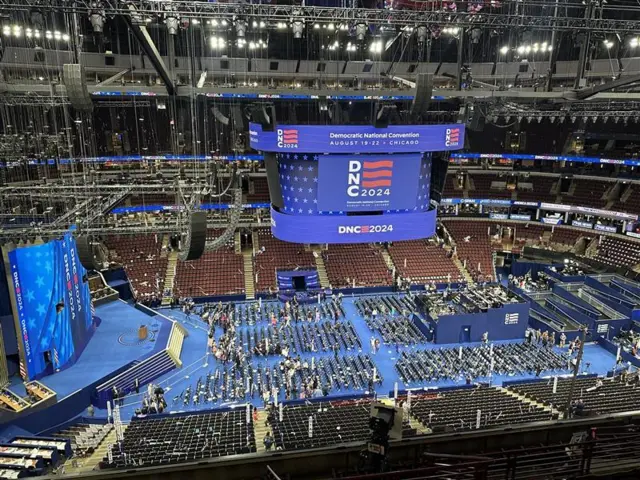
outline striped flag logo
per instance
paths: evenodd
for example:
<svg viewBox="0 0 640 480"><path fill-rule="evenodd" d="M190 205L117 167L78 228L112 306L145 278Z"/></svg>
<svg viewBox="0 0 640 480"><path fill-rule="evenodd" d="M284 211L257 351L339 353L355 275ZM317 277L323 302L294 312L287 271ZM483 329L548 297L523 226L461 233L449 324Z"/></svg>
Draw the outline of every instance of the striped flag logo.
<svg viewBox="0 0 640 480"><path fill-rule="evenodd" d="M54 365L57 366L59 365L59 359L58 352L56 348L55 349L54 347L53 352Z"/></svg>
<svg viewBox="0 0 640 480"><path fill-rule="evenodd" d="M93 300L91 302L91 312L92 316L95 316L95 306Z"/></svg>
<svg viewBox="0 0 640 480"><path fill-rule="evenodd" d="M450 147L454 146L458 146L460 141L460 128L450 128L446 130L445 141L445 146Z"/></svg>
<svg viewBox="0 0 640 480"><path fill-rule="evenodd" d="M299 138L298 137L298 129L278 129L277 133L278 139L278 143L281 143L285 145L292 146L297 146Z"/></svg>
<svg viewBox="0 0 640 480"><path fill-rule="evenodd" d="M27 378L27 374L25 365L22 359L20 359L19 363L19 367L20 375L23 380L26 380Z"/></svg>
<svg viewBox="0 0 640 480"><path fill-rule="evenodd" d="M363 161L362 178L363 176L362 187L366 188L391 187L392 182L393 166L393 160L382 160L378 161Z"/></svg>

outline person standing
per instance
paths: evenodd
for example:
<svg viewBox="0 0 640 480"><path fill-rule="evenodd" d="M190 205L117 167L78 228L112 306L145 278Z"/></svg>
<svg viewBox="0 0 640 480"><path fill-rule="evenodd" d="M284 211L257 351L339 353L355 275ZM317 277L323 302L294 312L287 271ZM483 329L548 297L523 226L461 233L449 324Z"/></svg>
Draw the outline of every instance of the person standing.
<svg viewBox="0 0 640 480"><path fill-rule="evenodd" d="M139 379L136 377L134 380L134 389L136 394L139 394L139 388L140 382L139 384Z"/></svg>

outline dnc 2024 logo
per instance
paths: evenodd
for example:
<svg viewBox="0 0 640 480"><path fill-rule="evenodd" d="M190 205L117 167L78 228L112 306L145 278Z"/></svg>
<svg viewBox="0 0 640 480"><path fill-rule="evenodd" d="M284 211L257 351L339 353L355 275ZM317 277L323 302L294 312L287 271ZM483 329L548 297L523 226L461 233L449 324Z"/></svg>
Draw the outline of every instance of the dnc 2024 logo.
<svg viewBox="0 0 640 480"><path fill-rule="evenodd" d="M277 129L277 147L279 148L294 149L298 148L299 137L299 133L297 129Z"/></svg>
<svg viewBox="0 0 640 480"><path fill-rule="evenodd" d="M387 196L391 194L392 179L393 173L393 160L380 160L376 161L356 160L349 160L348 171L347 193L351 198L360 197L376 197Z"/></svg>
<svg viewBox="0 0 640 480"><path fill-rule="evenodd" d="M445 135L445 147L455 147L459 146L460 138L460 128L447 128Z"/></svg>

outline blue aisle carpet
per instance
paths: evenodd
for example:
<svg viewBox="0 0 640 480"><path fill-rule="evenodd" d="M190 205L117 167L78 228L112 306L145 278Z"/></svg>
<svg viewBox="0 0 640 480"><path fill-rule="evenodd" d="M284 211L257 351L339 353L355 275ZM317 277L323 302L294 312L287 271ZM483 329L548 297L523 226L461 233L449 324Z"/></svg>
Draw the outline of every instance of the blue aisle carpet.
<svg viewBox="0 0 640 480"><path fill-rule="evenodd" d="M104 377L113 371L153 350L156 343L149 340L142 342L137 341L137 331L139 326L145 324L153 329L153 318L146 315L125 302L119 301L114 301L96 308L96 315L101 318L102 322L80 357L74 365L67 369L42 379L41 382L55 391L60 400L79 389L84 387ZM167 329L170 325L167 321L164 329L158 328L157 336L159 345L164 337L163 349L168 337Z"/></svg>
<svg viewBox="0 0 640 480"><path fill-rule="evenodd" d="M244 404L245 400L226 402L203 403L199 405L184 405L182 401L174 403L173 398L190 386L193 390L199 377L205 377L207 373L223 367L213 357L207 354L207 326L194 315L189 319L179 310L164 309L159 311L164 315L181 323L189 332L182 349L183 368L168 373L154 382L165 388L170 412L193 411L237 404ZM400 347L396 349L395 345L383 345L381 336L372 333L358 313L354 303L355 297L345 297L343 302L347 320L352 322L362 344L361 351L340 351L342 355L362 353L370 354L383 380L382 385L376 387L378 395L387 395L393 391L397 381L399 390L409 388L454 386L464 384L462 380L450 380L420 384L404 385L399 379L395 368L398 352L435 348L450 347L456 345L436 345L427 343L412 347ZM612 369L615 359L613 355L593 343L585 346L583 367L589 362L589 372L603 374ZM140 405L142 395L132 395L128 396L122 409L122 419L128 419ZM505 381L509 381L533 378L532 374L519 376L497 376L491 379L492 385L500 385ZM283 358L278 356L271 356L267 359L261 357L252 359L256 365L277 365ZM363 389L350 389L332 390L331 395L339 396L365 393ZM374 356L370 350L370 340L373 335L381 341L381 350ZM331 357L332 352L321 352L313 354L302 354L303 359ZM555 372L545 372L543 376L558 375L569 375L568 369ZM262 406L262 400L257 396L249 401L257 406ZM216 328L217 339L222 333L222 329ZM106 416L106 411L98 411L97 416ZM498 343L520 342L524 340L512 340ZM474 381L489 381L489 378L479 378Z"/></svg>

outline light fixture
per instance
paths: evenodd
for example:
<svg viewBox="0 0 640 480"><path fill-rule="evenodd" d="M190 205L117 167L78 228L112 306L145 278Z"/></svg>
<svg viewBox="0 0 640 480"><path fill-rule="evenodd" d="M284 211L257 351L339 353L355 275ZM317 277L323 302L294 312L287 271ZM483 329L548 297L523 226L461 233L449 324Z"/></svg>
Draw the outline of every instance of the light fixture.
<svg viewBox="0 0 640 480"><path fill-rule="evenodd" d="M63 41L67 41L67 43L70 39L70 36L67 34L63 34L62 37Z"/></svg>
<svg viewBox="0 0 640 480"><path fill-rule="evenodd" d="M634 37L629 41L631 42L629 44L631 48L635 48L638 46L639 42L638 37Z"/></svg>
<svg viewBox="0 0 640 480"><path fill-rule="evenodd" d="M334 23L329 23L327 28L332 31L335 30L335 26Z"/></svg>
<svg viewBox="0 0 640 480"><path fill-rule="evenodd" d="M525 51L525 47L521 45L522 46L518 46L517 51L518 54L523 54Z"/></svg>
<svg viewBox="0 0 640 480"><path fill-rule="evenodd" d="M242 19L238 19L235 23L236 34L238 38L241 38L245 36L247 25L246 21Z"/></svg>
<svg viewBox="0 0 640 480"><path fill-rule="evenodd" d="M294 39L301 39L303 35L304 31L304 27L305 25L304 20L295 20L292 25Z"/></svg>
<svg viewBox="0 0 640 480"><path fill-rule="evenodd" d="M60 40L62 36L62 35L59 31L55 31L54 34L54 39L56 40Z"/></svg>
<svg viewBox="0 0 640 480"><path fill-rule="evenodd" d="M500 52L502 55L506 55L507 54L509 50L508 46L504 46L500 48Z"/></svg>
<svg viewBox="0 0 640 480"><path fill-rule="evenodd" d="M265 23L264 21L260 21L259 24L259 28L263 28L265 27Z"/></svg>
<svg viewBox="0 0 640 480"><path fill-rule="evenodd" d="M357 24L356 25L356 37L358 41L364 41L365 38L368 30L368 27L366 23L359 23Z"/></svg>
<svg viewBox="0 0 640 480"><path fill-rule="evenodd" d="M10 26L6 25L3 28L3 33L6 37L7 36L11 35L11 30Z"/></svg>
<svg viewBox="0 0 640 480"><path fill-rule="evenodd" d="M372 42L369 48L369 51L372 53L381 53L382 51L382 42L380 41L375 41L373 42Z"/></svg>
<svg viewBox="0 0 640 480"><path fill-rule="evenodd" d="M46 39L50 39L49 40L53 38L53 36L52 32L48 31L47 30L45 35Z"/></svg>
<svg viewBox="0 0 640 480"><path fill-rule="evenodd" d="M313 27L313 28L317 30L318 29L320 29L320 24L316 23L315 23Z"/></svg>
<svg viewBox="0 0 640 480"><path fill-rule="evenodd" d="M223 49L226 47L226 43L223 37L211 37L210 41L211 45L212 48L218 50Z"/></svg>

